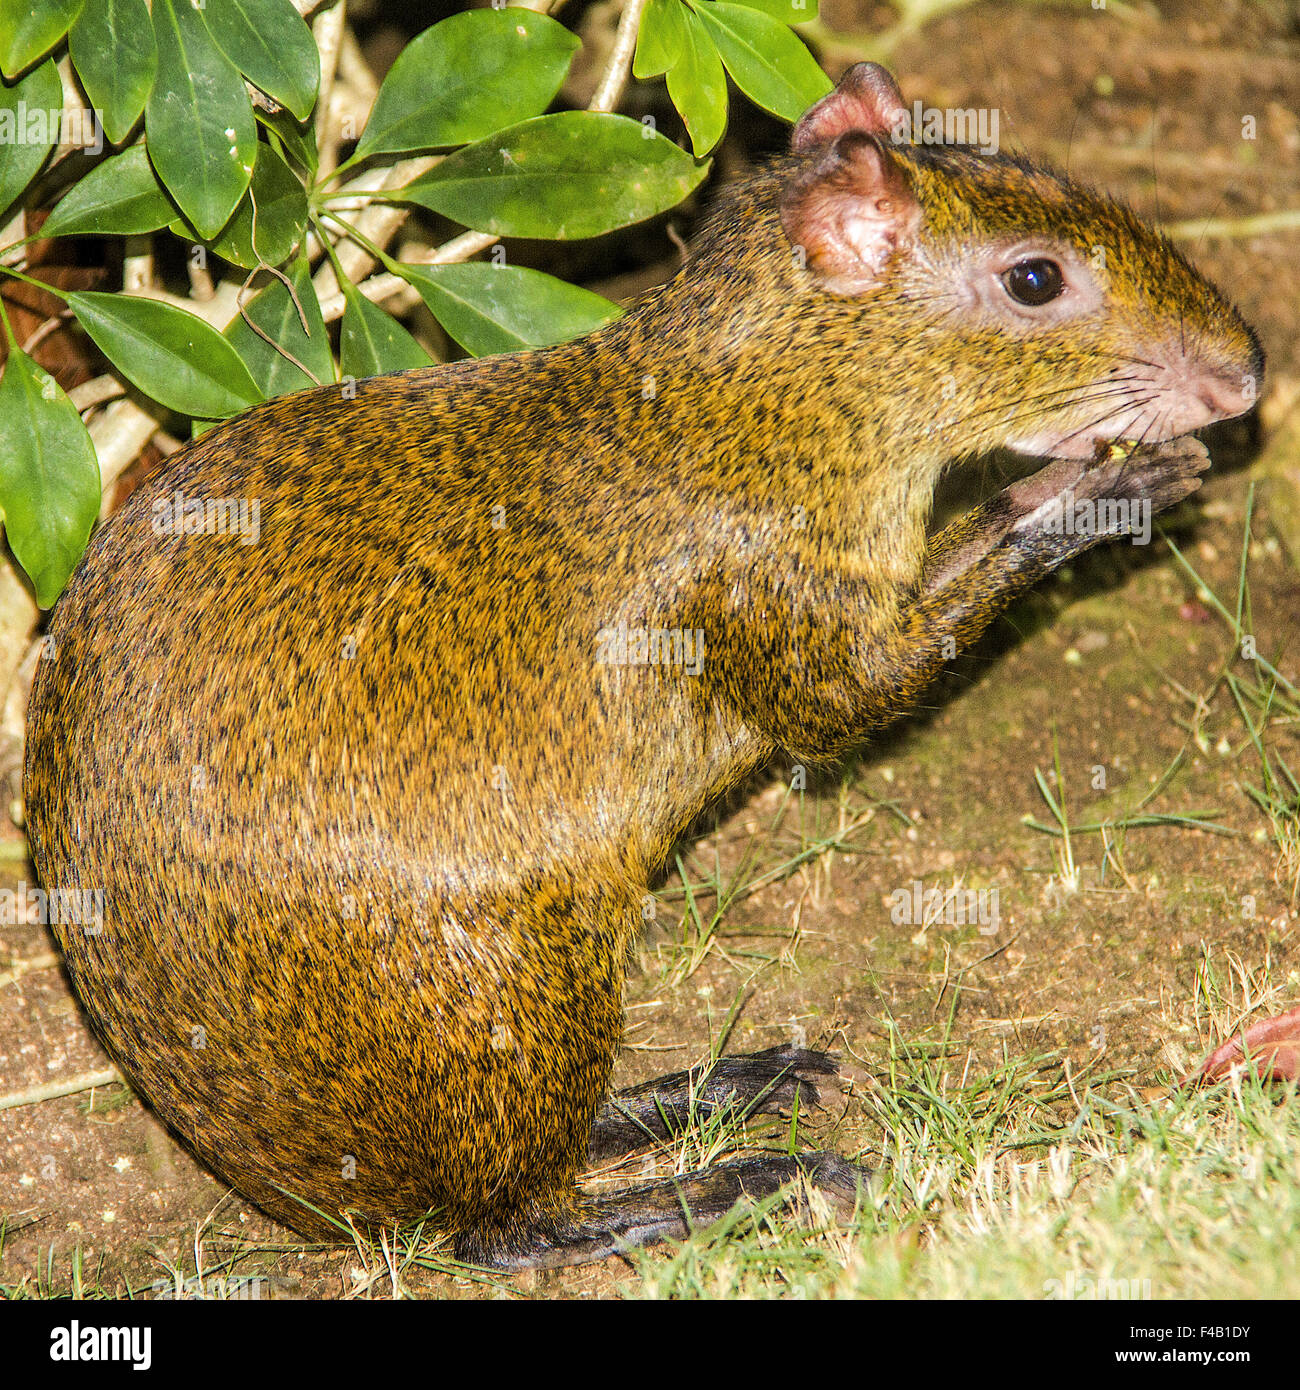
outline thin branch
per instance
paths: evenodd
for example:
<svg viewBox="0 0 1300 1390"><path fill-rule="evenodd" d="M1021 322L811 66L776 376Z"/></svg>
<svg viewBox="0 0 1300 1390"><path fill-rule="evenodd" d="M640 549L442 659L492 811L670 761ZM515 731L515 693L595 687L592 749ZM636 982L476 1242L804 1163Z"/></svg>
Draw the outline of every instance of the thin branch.
<svg viewBox="0 0 1300 1390"><path fill-rule="evenodd" d="M320 78L317 109L316 130L320 172L328 174L336 165L340 130L332 100L334 81L346 15L345 0L340 0L334 8L317 16L312 26L312 30L320 56Z"/></svg>
<svg viewBox="0 0 1300 1390"><path fill-rule="evenodd" d="M58 1081L50 1082L0 1096L0 1110L11 1109L73 1094L113 1084L126 1084L123 1077L115 1070L107 1069Z"/></svg>
<svg viewBox="0 0 1300 1390"><path fill-rule="evenodd" d="M625 0L614 44L606 70L588 107L591 111L605 113L614 111L621 100L631 68L641 17L647 0Z"/></svg>

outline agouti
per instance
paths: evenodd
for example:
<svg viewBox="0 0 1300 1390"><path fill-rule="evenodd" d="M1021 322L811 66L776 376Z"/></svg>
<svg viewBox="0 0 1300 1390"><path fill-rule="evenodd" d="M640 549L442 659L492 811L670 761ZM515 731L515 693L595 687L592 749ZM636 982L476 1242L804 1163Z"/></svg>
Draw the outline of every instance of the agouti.
<svg viewBox="0 0 1300 1390"><path fill-rule="evenodd" d="M892 719L1007 603L1064 561L1194 491L1209 460L1186 432L1247 410L1263 367L1257 342L1236 311L1163 239L1123 206L1020 159L896 141L903 98L883 68L859 64L795 128L791 152L727 189L682 272L611 327L555 348L404 372L273 399L201 437L99 530L55 613L31 697L25 788L32 855L47 888L103 892L102 927L55 926L76 991L130 1082L213 1170L294 1230L325 1237L342 1211L371 1224L434 1214L462 1257L505 1268L572 1263L683 1230L801 1176L851 1201L860 1172L835 1154L761 1155L596 1200L575 1185L584 1164L661 1134L689 1102L783 1105L835 1068L823 1054L786 1049L723 1061L707 1079L679 1074L603 1103L622 1028L624 966L652 876L701 811L780 752L800 763L832 760ZM945 463L1001 446L1056 460L926 541L933 491ZM158 520L186 499L257 504L254 535L193 534ZM1094 502L1097 526L1059 524Z"/></svg>

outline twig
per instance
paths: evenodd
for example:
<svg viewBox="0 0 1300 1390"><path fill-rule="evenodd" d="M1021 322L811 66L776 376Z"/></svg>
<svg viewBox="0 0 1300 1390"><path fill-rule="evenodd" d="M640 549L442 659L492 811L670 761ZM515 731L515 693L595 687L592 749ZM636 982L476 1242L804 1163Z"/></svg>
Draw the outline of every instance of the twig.
<svg viewBox="0 0 1300 1390"><path fill-rule="evenodd" d="M334 169L337 161L340 127L336 120L332 100L334 81L346 15L346 0L338 0L338 4L332 9L317 16L312 26L313 33L320 57L320 78L317 107L316 130L320 172L327 174Z"/></svg>
<svg viewBox="0 0 1300 1390"><path fill-rule="evenodd" d="M125 395L125 387L119 378L111 374L104 374L69 390L67 394L79 412L83 413L110 400L120 398Z"/></svg>
<svg viewBox="0 0 1300 1390"><path fill-rule="evenodd" d="M607 113L615 110L623 94L632 63L640 21L646 0L625 0L624 6L609 61L601 81L589 104L589 111Z"/></svg>
<svg viewBox="0 0 1300 1390"><path fill-rule="evenodd" d="M61 1081L50 1082L0 1096L0 1110L16 1108L86 1091L112 1084L127 1084L121 1074L115 1069L107 1069L96 1072L88 1073Z"/></svg>

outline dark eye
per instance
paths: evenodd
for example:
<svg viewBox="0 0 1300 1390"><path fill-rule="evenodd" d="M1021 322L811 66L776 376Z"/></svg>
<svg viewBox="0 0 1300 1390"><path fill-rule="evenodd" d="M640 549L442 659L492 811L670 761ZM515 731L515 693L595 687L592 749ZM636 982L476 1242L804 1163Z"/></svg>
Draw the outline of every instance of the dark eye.
<svg viewBox="0 0 1300 1390"><path fill-rule="evenodd" d="M1040 306L1058 297L1064 291L1064 278L1059 265L1054 261L1043 257L1016 262L1001 278L1006 289L1013 299L1028 306Z"/></svg>

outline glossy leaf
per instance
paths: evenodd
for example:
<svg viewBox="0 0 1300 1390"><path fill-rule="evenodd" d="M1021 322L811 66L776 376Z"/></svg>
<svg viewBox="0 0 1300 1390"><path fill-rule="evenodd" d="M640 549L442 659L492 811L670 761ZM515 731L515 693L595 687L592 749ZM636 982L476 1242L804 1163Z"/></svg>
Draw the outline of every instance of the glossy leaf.
<svg viewBox="0 0 1300 1390"><path fill-rule="evenodd" d="M0 214L13 203L37 174L59 137L57 114L62 108L62 89L55 63L51 58L17 82L0 84Z"/></svg>
<svg viewBox="0 0 1300 1390"><path fill-rule="evenodd" d="M84 550L100 504L101 480L94 447L75 406L43 368L21 350L11 346L0 385L0 501L8 544L33 583L38 604L45 609L54 603Z"/></svg>
<svg viewBox="0 0 1300 1390"><path fill-rule="evenodd" d="M122 142L140 117L153 84L157 66L157 50L146 0L88 0L69 34L69 52L78 75L93 108L99 110L107 139L115 144Z"/></svg>
<svg viewBox="0 0 1300 1390"><path fill-rule="evenodd" d="M304 120L315 104L319 82L319 56L311 31L289 0L205 0L204 12L208 28L220 48L250 82L290 111L299 120Z"/></svg>
<svg viewBox="0 0 1300 1390"><path fill-rule="evenodd" d="M215 236L230 218L248 186L257 153L256 125L242 76L211 38L200 12L186 0L153 0L153 26L158 49L157 77L146 107L146 129L151 158L163 184L203 238Z"/></svg>
<svg viewBox="0 0 1300 1390"><path fill-rule="evenodd" d="M564 112L527 121L459 151L392 196L420 204L466 226L497 235L562 239L591 237L644 219L679 203L705 176L709 169L650 128L622 116L585 112Z"/></svg>
<svg viewBox="0 0 1300 1390"><path fill-rule="evenodd" d="M327 331L305 257L299 256L288 273L306 318L308 333L286 286L277 278L244 305L244 313L228 326L224 334L236 350L266 399L335 380L335 372ZM314 378L252 330L246 318L313 373Z"/></svg>
<svg viewBox="0 0 1300 1390"><path fill-rule="evenodd" d="M64 297L85 331L121 373L144 393L165 406L191 416L221 418L238 413L262 398L237 352L219 332L193 314L161 302L118 294L73 291Z"/></svg>
<svg viewBox="0 0 1300 1390"><path fill-rule="evenodd" d="M454 15L424 31L404 49L385 78L353 158L359 159L378 153L444 147L474 141L545 110L564 79L580 40L562 25L544 15L514 6L501 9L475 9Z"/></svg>
<svg viewBox="0 0 1300 1390"><path fill-rule="evenodd" d="M796 25L814 20L818 17L818 0L733 0L737 5L758 10L770 15L786 25Z"/></svg>
<svg viewBox="0 0 1300 1390"><path fill-rule="evenodd" d="M346 306L340 331L340 357L341 369L343 377L362 378L387 372L432 365L432 359L418 343L392 316L370 301L349 282L344 287Z"/></svg>
<svg viewBox="0 0 1300 1390"><path fill-rule="evenodd" d="M633 65L633 76L643 79L664 73L678 62L685 42L687 11L682 0L648 0L639 27Z"/></svg>
<svg viewBox="0 0 1300 1390"><path fill-rule="evenodd" d="M272 113L257 109L254 116L268 131L272 132L281 144L286 155L314 177L319 167L319 157L316 144L314 124L309 121L305 123L297 122L287 110Z"/></svg>
<svg viewBox="0 0 1300 1390"><path fill-rule="evenodd" d="M669 96L682 117L697 157L705 156L721 138L726 126L728 103L726 76L717 49L704 25L693 12L683 10L686 34L679 60L668 72L667 85Z"/></svg>
<svg viewBox="0 0 1300 1390"><path fill-rule="evenodd" d="M754 103L791 123L833 86L802 42L784 23L759 10L711 0L691 0L692 8L704 22L732 79Z"/></svg>
<svg viewBox="0 0 1300 1390"><path fill-rule="evenodd" d="M43 237L95 234L125 235L150 232L167 225L176 215L175 206L159 183L143 145L135 145L99 164L82 177L57 204L42 228Z"/></svg>
<svg viewBox="0 0 1300 1390"><path fill-rule="evenodd" d="M214 252L244 269L252 269L261 264L278 265L290 257L305 235L308 211L306 190L281 155L269 145L260 143L257 165L248 191L231 219L209 243ZM179 218L171 226L179 236L201 241L193 227ZM256 251L254 247L254 201L256 205Z"/></svg>
<svg viewBox="0 0 1300 1390"><path fill-rule="evenodd" d="M83 0L0 0L0 71L7 77L14 77L54 46L66 33L82 8Z"/></svg>
<svg viewBox="0 0 1300 1390"><path fill-rule="evenodd" d="M402 275L418 290L428 307L450 336L474 356L546 346L589 333L619 317L619 307L603 297L535 270L481 263L400 267Z"/></svg>

